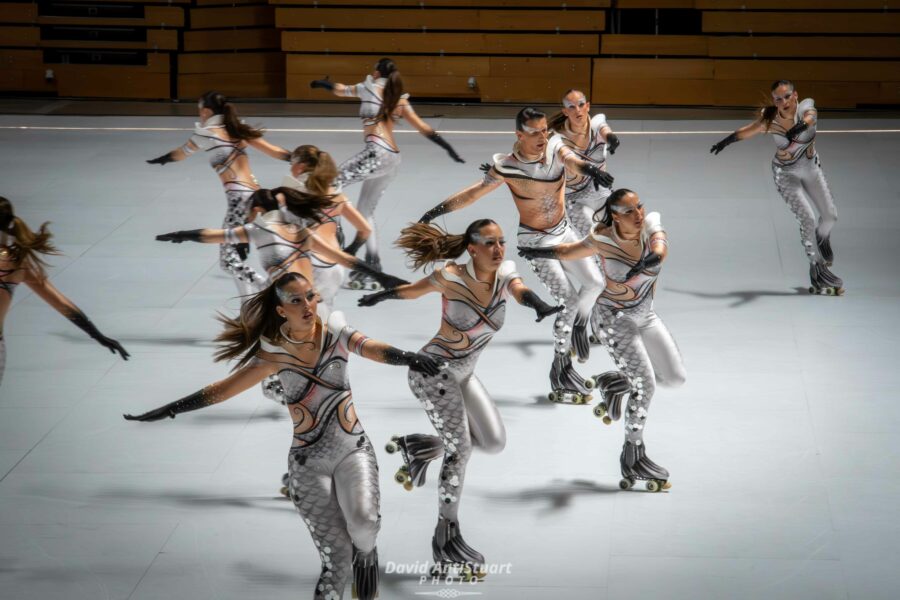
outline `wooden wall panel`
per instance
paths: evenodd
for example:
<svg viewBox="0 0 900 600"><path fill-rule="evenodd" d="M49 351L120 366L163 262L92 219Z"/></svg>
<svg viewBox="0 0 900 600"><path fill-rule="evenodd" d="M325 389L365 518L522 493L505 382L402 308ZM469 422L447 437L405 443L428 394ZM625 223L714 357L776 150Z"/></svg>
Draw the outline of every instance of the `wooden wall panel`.
<svg viewBox="0 0 900 600"><path fill-rule="evenodd" d="M181 99L193 99L198 98L206 92L213 89L233 98L278 98L285 97L285 81L283 71L275 72L240 73L187 73L179 74L178 81L178 94Z"/></svg>
<svg viewBox="0 0 900 600"><path fill-rule="evenodd" d="M0 4L0 23L9 24L31 24L36 23L38 12L36 3L13 2Z"/></svg>
<svg viewBox="0 0 900 600"><path fill-rule="evenodd" d="M275 10L271 7L263 5L255 6L220 7L216 8L199 8L191 9L191 30L239 27L271 27L275 25ZM350 15L354 11L347 11Z"/></svg>
<svg viewBox="0 0 900 600"><path fill-rule="evenodd" d="M900 33L900 13L834 13L820 12L816 13L804 12L783 13L769 12L704 12L702 16L702 30L707 33L726 33L730 32L751 33L852 33L860 34L875 33L879 34Z"/></svg>
<svg viewBox="0 0 900 600"><path fill-rule="evenodd" d="M600 55L611 55L615 54L624 55L696 56L707 56L709 52L709 45L714 38L705 36L683 35L637 35L605 34L601 36Z"/></svg>
<svg viewBox="0 0 900 600"><path fill-rule="evenodd" d="M595 77L615 79L650 79L654 78L667 79L713 79L714 73L714 61L707 59L644 59L617 58L613 59L595 59L594 64Z"/></svg>
<svg viewBox="0 0 900 600"><path fill-rule="evenodd" d="M425 8L429 10L433 8L445 7L504 8L542 8L555 9L578 8L593 8L602 9L611 7L611 0L268 0L269 4L280 6L300 6L341 7L349 5L358 6L388 6ZM201 0L209 2L217 0Z"/></svg>
<svg viewBox="0 0 900 600"><path fill-rule="evenodd" d="M0 38L4 47L37 47L40 43L40 30L36 27L0 26Z"/></svg>
<svg viewBox="0 0 900 600"><path fill-rule="evenodd" d="M708 40L710 57L810 58L900 58L900 36L862 36L854 37L820 36L775 36L757 37L735 36L710 36Z"/></svg>
<svg viewBox="0 0 900 600"><path fill-rule="evenodd" d="M227 73L248 73L273 72L281 74L285 72L285 55L280 52L263 52L257 53L243 52L241 53L200 53L182 54L178 56L178 69L180 74Z"/></svg>
<svg viewBox="0 0 900 600"><path fill-rule="evenodd" d="M844 82L863 81L900 80L900 62L828 61L791 61L757 60L715 60L715 78L721 80L740 80L745 79L768 80L784 79L814 81L840 81Z"/></svg>
<svg viewBox="0 0 900 600"><path fill-rule="evenodd" d="M236 29L234 30L212 30L190 31L184 32L184 50L188 52L219 50L253 49L279 49L279 38L278 31L273 29Z"/></svg>
<svg viewBox="0 0 900 600"><path fill-rule="evenodd" d="M696 9L719 10L728 9L753 11L754 10L869 10L900 9L900 0L693 0Z"/></svg>

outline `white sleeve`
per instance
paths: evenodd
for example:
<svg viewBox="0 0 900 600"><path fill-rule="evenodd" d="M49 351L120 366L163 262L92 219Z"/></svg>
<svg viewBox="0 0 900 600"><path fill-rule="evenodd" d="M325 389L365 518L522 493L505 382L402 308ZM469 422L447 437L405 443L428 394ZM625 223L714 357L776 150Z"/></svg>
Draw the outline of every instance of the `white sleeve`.
<svg viewBox="0 0 900 600"><path fill-rule="evenodd" d="M643 239L645 242L650 239L650 237L656 233L665 232L665 230L661 223L661 217L660 213L655 211L646 215L644 221L641 234Z"/></svg>
<svg viewBox="0 0 900 600"><path fill-rule="evenodd" d="M799 119L801 120L805 117L807 112L812 112L813 122L814 124L817 119L817 110L815 106L813 98L807 98L798 103L797 114Z"/></svg>
<svg viewBox="0 0 900 600"><path fill-rule="evenodd" d="M511 281L521 277L517 270L517 267L515 262L511 260L507 260L502 262L497 272L496 276L499 280L501 286L507 287Z"/></svg>
<svg viewBox="0 0 900 600"><path fill-rule="evenodd" d="M195 123L195 128L190 140L199 150L208 150L212 148L217 144L222 143L222 140L216 136L205 127L204 127L199 123Z"/></svg>
<svg viewBox="0 0 900 600"><path fill-rule="evenodd" d="M591 118L591 127L594 132L598 133L605 127L609 127L609 126L604 113L598 113Z"/></svg>

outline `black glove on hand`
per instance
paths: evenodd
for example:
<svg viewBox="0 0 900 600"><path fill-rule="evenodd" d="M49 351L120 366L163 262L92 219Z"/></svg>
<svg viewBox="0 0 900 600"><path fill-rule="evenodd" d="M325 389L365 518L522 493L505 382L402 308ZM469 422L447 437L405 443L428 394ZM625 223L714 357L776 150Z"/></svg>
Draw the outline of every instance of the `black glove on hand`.
<svg viewBox="0 0 900 600"><path fill-rule="evenodd" d="M582 172L591 177L595 190L597 190L601 187L611 188L614 180L613 176L607 172L602 170L592 163L587 162L582 165Z"/></svg>
<svg viewBox="0 0 900 600"><path fill-rule="evenodd" d="M528 259L559 259L556 249L553 247L544 247L538 248L534 247L517 247L518 256Z"/></svg>
<svg viewBox="0 0 900 600"><path fill-rule="evenodd" d="M386 289L384 290L362 296L358 301L358 306L363 307L371 307L382 301L390 299L398 298L399 294L396 289Z"/></svg>
<svg viewBox="0 0 900 600"><path fill-rule="evenodd" d="M326 75L326 78L318 80L314 80L310 82L310 88L316 89L317 88L325 89L333 92L334 87L335 87L334 83L330 81Z"/></svg>
<svg viewBox="0 0 900 600"><path fill-rule="evenodd" d="M388 347L384 353L387 363L395 365L404 365L415 371L431 376L438 375L443 363L432 356L419 352L412 352L402 351L396 348Z"/></svg>
<svg viewBox="0 0 900 600"><path fill-rule="evenodd" d="M652 252L647 255L641 257L641 258L628 272L625 277L625 282L644 270L660 264L662 260L661 256Z"/></svg>
<svg viewBox="0 0 900 600"><path fill-rule="evenodd" d="M126 420L147 421L156 421L161 420L167 417L174 418L178 414L195 410L208 406L213 403L206 397L205 388L183 398L147 412L136 416L128 414L122 415Z"/></svg>
<svg viewBox="0 0 900 600"><path fill-rule="evenodd" d="M130 355L119 342L111 338L104 336L88 318L86 315L79 310L72 314L68 315L69 320L101 345L107 348L113 353L118 352L124 361L129 359Z"/></svg>
<svg viewBox="0 0 900 600"><path fill-rule="evenodd" d="M449 143L437 132L433 131L432 133L427 135L428 139L445 149L453 160L458 163L465 163L465 160L460 157Z"/></svg>
<svg viewBox="0 0 900 600"><path fill-rule="evenodd" d="M620 145L620 141L618 137L613 133L609 133L606 137L606 142L610 155L615 154L616 150Z"/></svg>
<svg viewBox="0 0 900 600"><path fill-rule="evenodd" d="M543 301L536 293L531 290L527 290L523 295L521 301L522 305L529 307L535 310L537 317L536 322L540 322L546 317L561 311L564 307L561 305L551 305Z"/></svg>
<svg viewBox="0 0 900 600"><path fill-rule="evenodd" d="M202 242L201 235L202 229L197 229L195 230L187 230L177 231L159 235L154 238L158 241L177 243L182 243L183 241Z"/></svg>
<svg viewBox="0 0 900 600"><path fill-rule="evenodd" d="M156 158L145 161L149 164L155 164L164 165L173 162L175 162L171 152Z"/></svg>
<svg viewBox="0 0 900 600"><path fill-rule="evenodd" d="M387 289L394 288L410 283L408 281L385 273L375 268L365 261L357 259L353 264L352 269L370 276L378 282L383 287Z"/></svg>
<svg viewBox="0 0 900 600"><path fill-rule="evenodd" d="M437 217L450 212L444 203L441 203L428 211L419 219L419 223L427 224Z"/></svg>
<svg viewBox="0 0 900 600"><path fill-rule="evenodd" d="M786 132L786 136L788 140L793 141L800 135L810 127L806 122L801 120Z"/></svg>
<svg viewBox="0 0 900 600"><path fill-rule="evenodd" d="M344 253L355 256L358 251L365 243L365 238L362 238L358 232L354 239L350 244L343 248Z"/></svg>
<svg viewBox="0 0 900 600"><path fill-rule="evenodd" d="M736 133L732 133L727 137L713 145L711 148L710 152L717 156L725 147L731 144L739 141Z"/></svg>

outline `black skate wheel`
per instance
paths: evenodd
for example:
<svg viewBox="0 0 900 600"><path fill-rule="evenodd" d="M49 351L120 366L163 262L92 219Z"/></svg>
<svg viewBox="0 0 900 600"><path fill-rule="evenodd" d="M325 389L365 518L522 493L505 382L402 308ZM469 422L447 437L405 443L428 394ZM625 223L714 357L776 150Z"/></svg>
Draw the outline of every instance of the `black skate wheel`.
<svg viewBox="0 0 900 600"><path fill-rule="evenodd" d="M620 480L619 485L620 489L624 490L628 490L629 489L633 486L634 482L633 480L625 478L624 478Z"/></svg>
<svg viewBox="0 0 900 600"><path fill-rule="evenodd" d="M548 395L548 399L552 402L556 402L558 401L558 397L556 392L550 392Z"/></svg>
<svg viewBox="0 0 900 600"><path fill-rule="evenodd" d="M815 295L816 293L816 288L815 288L811 286L808 288L808 292L812 295Z"/></svg>
<svg viewBox="0 0 900 600"><path fill-rule="evenodd" d="M399 448L395 442L391 441L392 442L388 442L385 446L385 449L387 453L392 454L398 451Z"/></svg>

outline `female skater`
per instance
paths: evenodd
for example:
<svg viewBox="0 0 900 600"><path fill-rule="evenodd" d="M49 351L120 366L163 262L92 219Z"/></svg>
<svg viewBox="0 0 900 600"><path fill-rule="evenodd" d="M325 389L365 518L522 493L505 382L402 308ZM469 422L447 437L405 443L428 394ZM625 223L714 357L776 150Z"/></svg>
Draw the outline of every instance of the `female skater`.
<svg viewBox="0 0 900 600"><path fill-rule="evenodd" d="M394 438L388 445L388 452L401 451L405 464L397 474L397 479L408 489L423 485L428 462L440 455L444 455L439 487L439 518L432 542L434 561L443 574L451 565L462 566L469 575L484 563L484 557L465 543L459 529L458 513L467 463L474 445L489 453L499 453L505 445L506 435L501 418L490 396L473 372L480 353L504 323L507 298L511 295L518 303L535 309L538 321L561 310L561 306L549 306L524 285L512 261L504 261L505 241L500 227L488 218L472 222L463 235L451 235L434 225L416 224L404 229L397 243L413 259L414 269L440 259L454 259L468 251L469 261L463 264L447 261L426 278L414 283L364 296L358 304L367 307L390 298L413 299L434 291L442 295L442 322L439 331L420 351L448 364L438 377L427 377L411 369L409 375L410 387L424 407L439 436L417 434Z"/></svg>
<svg viewBox="0 0 900 600"><path fill-rule="evenodd" d="M359 114L362 120L365 146L361 151L340 165L339 186L344 187L357 182L364 181L357 205L358 209L369 221L372 231L366 242L365 260L376 268L380 268L374 217L375 208L390 183L396 175L401 159L399 149L394 138L395 123L402 117L424 136L446 150L452 159L459 163L465 162L455 151L451 145L417 115L403 90L403 82L395 64L390 58L382 58L376 64L372 73L362 82L355 85L346 85L332 82L327 79L315 80L310 83L311 88L323 88L340 97L358 97L361 101ZM360 282L356 287L368 287L374 289L370 278L360 273L351 273L351 283Z"/></svg>
<svg viewBox="0 0 900 600"><path fill-rule="evenodd" d="M654 491L671 488L668 471L647 458L643 432L656 385L679 386L685 382L685 371L680 353L670 333L653 309L653 296L662 261L667 257L668 241L657 211L645 215L643 205L635 192L624 188L614 191L594 217L596 223L583 241L546 248L518 248L524 257L552 256L564 260L574 260L593 255L601 256L607 279L607 287L598 300L598 309L592 316L592 329L601 333L601 342L607 349L620 371L601 374L588 381L600 389L603 400L593 411L607 423L620 419L624 395L630 396L625 408L625 441L620 460L622 476L620 487L628 490L638 479L647 481L647 490Z"/></svg>
<svg viewBox="0 0 900 600"><path fill-rule="evenodd" d="M42 224L37 232L32 231L25 222L14 214L13 206L8 199L0 197L0 385L5 371L6 353L3 332L3 324L12 302L12 296L17 285L24 283L43 300L100 344L114 353L118 352L125 361L130 355L117 340L104 336L79 308L56 288L49 280L45 269L47 265L42 255L60 254L50 241L52 236L47 227L48 223Z"/></svg>
<svg viewBox="0 0 900 600"><path fill-rule="evenodd" d="M372 233L372 228L366 219L347 199L335 185L338 174L337 168L330 154L312 145L301 145L294 150L291 157L291 175L285 178L281 185L321 196L332 196L335 207L325 211L326 220L317 230L318 235L327 243L339 248L343 245L344 235L339 218L344 216L356 230L355 239L343 249L347 254L354 256ZM339 265L324 260L319 254L313 254L313 265L316 270L323 273L327 270L332 270L332 277L337 279L337 286L343 282L343 270ZM322 286L317 277L317 286Z"/></svg>
<svg viewBox="0 0 900 600"><path fill-rule="evenodd" d="M581 90L570 89L562 99L563 107L562 111L550 119L549 126L578 157L593 164L599 169L605 171L607 154L614 154L621 142L609 126L603 113L590 116L590 104ZM605 186L595 187L590 176L577 171L567 171L565 200L567 215L572 226L581 237L587 236L593 223L593 215L603 204L611 192L610 188Z"/></svg>
<svg viewBox="0 0 900 600"><path fill-rule="evenodd" d="M236 108L220 93L211 91L206 93L199 99L198 106L201 122L196 124L194 133L184 145L162 156L146 161L151 164L165 165L171 162L183 160L201 149L210 153L210 163L224 185L227 204L227 208L222 227L227 228L243 225L248 215L249 198L259 185L251 170L245 150L249 145L274 158L286 161L290 160L290 151L273 145L263 139L263 131L246 125L238 117ZM246 246L227 243L220 245L220 267L234 278L240 295L252 294L260 285L265 285L265 279L246 264Z"/></svg>
<svg viewBox="0 0 900 600"><path fill-rule="evenodd" d="M378 573L376 538L380 525L378 471L375 454L355 413L347 369L350 352L378 362L406 366L435 376L439 371L437 360L427 355L402 351L367 337L347 325L341 312L332 312L326 320L317 316L318 295L308 279L296 273L287 273L243 304L239 318L220 317L226 327L216 340L222 343L215 360L238 359L233 374L188 396L138 416L124 415L127 420L155 421L222 402L242 392L270 375L277 374L283 383L294 428L292 446L289 454L290 496L309 529L322 560L322 570L314 595L315 600L341 599L352 572L357 595L361 599L373 599L377 593Z"/></svg>
<svg viewBox="0 0 900 600"><path fill-rule="evenodd" d="M771 85L771 93L774 104L763 109L758 119L734 132L713 146L710 151L716 155L732 143L752 137L760 133L772 133L776 146L772 167L776 188L799 222L801 241L810 264L810 294L843 295L843 281L828 269L833 263L833 254L829 238L837 219L836 208L814 145L817 125L817 112L812 97L798 103L798 95L791 80L778 80Z"/></svg>
<svg viewBox="0 0 900 600"><path fill-rule="evenodd" d="M331 244L336 240L329 214L334 215L341 212L341 205L333 202L331 196L320 196L281 186L272 190L259 189L251 196L251 210L259 213L252 223L226 229L202 229L174 232L158 235L157 240L178 243L189 241L204 243L232 244L253 242L260 254L260 261L271 280L286 272L295 272L314 282L320 295L320 302L329 313L342 278L340 265L366 272L374 279L390 286L400 285L404 280L376 271L359 259L341 251L339 246ZM324 237L318 234L324 228ZM286 212L291 222L286 219Z"/></svg>

